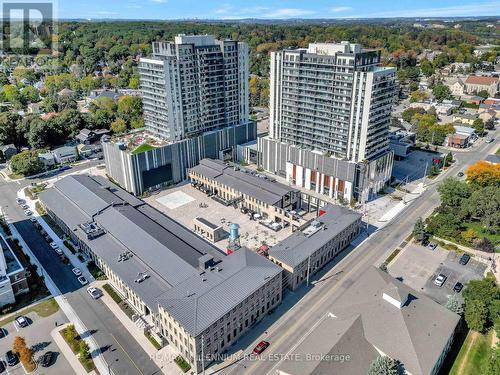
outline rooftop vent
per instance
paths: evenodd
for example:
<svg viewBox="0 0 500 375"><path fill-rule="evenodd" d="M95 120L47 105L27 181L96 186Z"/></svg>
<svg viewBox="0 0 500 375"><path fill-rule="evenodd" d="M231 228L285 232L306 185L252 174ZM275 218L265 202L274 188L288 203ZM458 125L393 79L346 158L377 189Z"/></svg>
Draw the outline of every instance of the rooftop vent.
<svg viewBox="0 0 500 375"><path fill-rule="evenodd" d="M80 227L84 232L86 234L88 239L91 240L96 238L104 234L105 234L105 232L97 223L93 222L89 222L78 225L80 226Z"/></svg>

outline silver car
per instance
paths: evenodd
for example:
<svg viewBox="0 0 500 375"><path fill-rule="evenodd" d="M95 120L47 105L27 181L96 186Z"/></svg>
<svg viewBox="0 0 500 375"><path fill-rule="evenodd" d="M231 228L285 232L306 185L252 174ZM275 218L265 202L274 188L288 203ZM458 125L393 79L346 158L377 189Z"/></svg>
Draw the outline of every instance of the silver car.
<svg viewBox="0 0 500 375"><path fill-rule="evenodd" d="M434 284L439 287L442 287L444 284L447 278L445 275L441 274L439 274L434 281Z"/></svg>

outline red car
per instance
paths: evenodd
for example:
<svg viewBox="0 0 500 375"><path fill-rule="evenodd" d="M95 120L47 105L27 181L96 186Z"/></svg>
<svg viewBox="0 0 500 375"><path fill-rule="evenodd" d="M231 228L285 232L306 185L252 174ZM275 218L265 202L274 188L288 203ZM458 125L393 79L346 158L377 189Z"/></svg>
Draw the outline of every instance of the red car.
<svg viewBox="0 0 500 375"><path fill-rule="evenodd" d="M269 342L265 341L261 341L253 350L253 353L259 355L270 345Z"/></svg>

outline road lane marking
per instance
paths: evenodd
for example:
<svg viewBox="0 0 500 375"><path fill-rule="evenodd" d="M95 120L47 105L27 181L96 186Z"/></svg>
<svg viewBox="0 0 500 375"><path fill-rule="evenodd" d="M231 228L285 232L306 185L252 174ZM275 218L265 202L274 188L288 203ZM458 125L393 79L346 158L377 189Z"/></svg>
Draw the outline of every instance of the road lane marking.
<svg viewBox="0 0 500 375"><path fill-rule="evenodd" d="M140 374L144 375L144 374L135 363L127 352L124 348L118 341L114 335L110 332L111 337L112 337L122 350L130 361L134 366Z"/></svg>

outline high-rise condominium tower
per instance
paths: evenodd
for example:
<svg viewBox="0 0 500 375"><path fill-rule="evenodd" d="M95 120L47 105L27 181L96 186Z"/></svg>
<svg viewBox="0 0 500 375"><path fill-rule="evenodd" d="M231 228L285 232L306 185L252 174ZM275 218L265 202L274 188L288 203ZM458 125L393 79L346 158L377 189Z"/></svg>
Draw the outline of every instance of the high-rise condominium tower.
<svg viewBox="0 0 500 375"><path fill-rule="evenodd" d="M392 167L392 154L389 148L388 134L392 108L396 91L395 68L380 68L380 51L362 49L360 45L343 42L339 44L320 43L310 44L308 49L292 49L271 53L271 84L270 135L259 142L262 153L262 167L285 177L296 184L336 198L365 200L390 178Z"/></svg>
<svg viewBox="0 0 500 375"><path fill-rule="evenodd" d="M149 58L141 58L139 66L141 91L143 95L145 126L151 133L167 140L176 141L226 127L246 123L249 118L248 87L248 47L246 43L228 40L220 41L209 35L198 35L192 36L178 35L173 42L153 42L153 56Z"/></svg>

